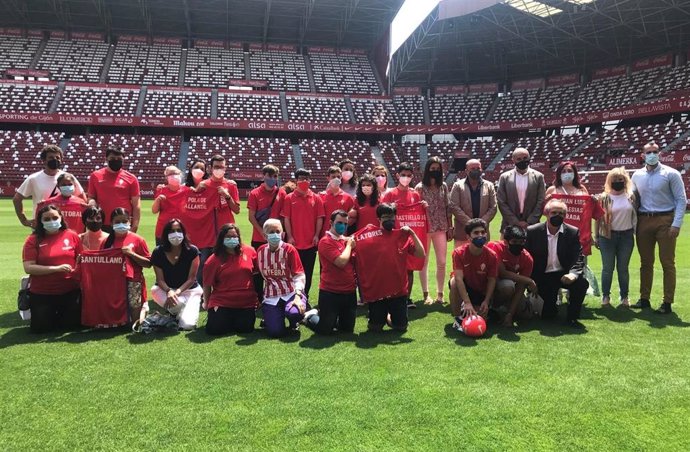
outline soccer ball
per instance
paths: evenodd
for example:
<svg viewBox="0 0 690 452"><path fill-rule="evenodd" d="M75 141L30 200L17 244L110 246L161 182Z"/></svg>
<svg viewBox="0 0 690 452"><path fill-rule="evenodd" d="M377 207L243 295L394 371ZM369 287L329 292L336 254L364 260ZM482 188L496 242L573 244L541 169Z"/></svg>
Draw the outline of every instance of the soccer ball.
<svg viewBox="0 0 690 452"><path fill-rule="evenodd" d="M465 318L462 322L462 326L464 334L470 337L481 337L486 331L486 322L482 316L476 315L472 315Z"/></svg>

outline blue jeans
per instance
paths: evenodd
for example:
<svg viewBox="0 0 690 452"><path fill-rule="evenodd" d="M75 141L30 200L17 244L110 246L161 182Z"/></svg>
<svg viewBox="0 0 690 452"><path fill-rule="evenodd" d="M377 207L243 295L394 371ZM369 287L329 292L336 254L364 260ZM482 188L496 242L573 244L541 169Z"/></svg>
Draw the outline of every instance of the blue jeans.
<svg viewBox="0 0 690 452"><path fill-rule="evenodd" d="M634 246L634 242L633 229L625 231L611 231L611 238L600 237L599 240L602 262L602 290L603 296L610 296L613 274L616 264L618 267L617 273L621 299L629 297L629 264Z"/></svg>

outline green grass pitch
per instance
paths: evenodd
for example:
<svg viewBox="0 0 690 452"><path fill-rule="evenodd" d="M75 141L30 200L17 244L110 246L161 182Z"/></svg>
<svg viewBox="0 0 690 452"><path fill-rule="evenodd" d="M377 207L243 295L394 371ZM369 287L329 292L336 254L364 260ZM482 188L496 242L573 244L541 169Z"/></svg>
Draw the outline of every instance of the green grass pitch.
<svg viewBox="0 0 690 452"><path fill-rule="evenodd" d="M29 230L19 225L9 200L0 201L0 389L0 450L277 450L409 451L598 450L690 450L690 328L690 233L683 227L677 250L678 286L674 316L599 307L599 299L587 297L583 315L587 331L579 334L535 321L514 329L493 328L486 337L478 340L458 336L451 328L448 307L421 307L413 311L407 334L367 334L365 310L360 311L354 336L321 338L303 328L299 336L269 341L260 330L250 335L209 339L201 329L188 333L142 336L126 332L100 331L53 335L31 335L16 312L16 294L22 273L21 246ZM150 212L150 202L144 202L141 231L152 246L155 217ZM639 284L639 260L635 251L631 265L631 299L636 300ZM660 302L661 274L657 264L652 305ZM250 232L244 202L239 219L246 243ZM596 249L589 262L596 274L600 273L600 259ZM416 277L414 295L422 298ZM153 272L147 271L147 282L153 283ZM498 219L492 223L495 238Z"/></svg>

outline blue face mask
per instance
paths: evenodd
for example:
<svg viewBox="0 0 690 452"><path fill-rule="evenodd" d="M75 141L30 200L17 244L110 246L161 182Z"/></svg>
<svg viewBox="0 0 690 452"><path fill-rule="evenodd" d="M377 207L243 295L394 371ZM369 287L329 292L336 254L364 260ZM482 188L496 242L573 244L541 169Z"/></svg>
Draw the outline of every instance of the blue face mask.
<svg viewBox="0 0 690 452"><path fill-rule="evenodd" d="M645 162L647 165L654 166L658 164L659 162L659 154L657 153L647 153L649 154L645 154Z"/></svg>
<svg viewBox="0 0 690 452"><path fill-rule="evenodd" d="M574 180L574 173L563 173L562 172L561 177L562 182L567 183L572 183Z"/></svg>
<svg viewBox="0 0 690 452"><path fill-rule="evenodd" d="M229 238L225 238L223 243L226 248L235 248L240 245L238 244L240 243L239 238L235 237L231 237Z"/></svg>
<svg viewBox="0 0 690 452"><path fill-rule="evenodd" d="M337 234L342 235L346 232L347 228L347 224L343 223L336 223L335 226L335 230Z"/></svg>
<svg viewBox="0 0 690 452"><path fill-rule="evenodd" d="M68 197L72 195L74 192L74 186L72 185L67 185L65 186L61 186L60 185L59 190L62 196Z"/></svg>
<svg viewBox="0 0 690 452"><path fill-rule="evenodd" d="M486 236L479 236L481 237L476 237L472 239L472 243L477 247L481 248L482 247L486 244L487 240Z"/></svg>
<svg viewBox="0 0 690 452"><path fill-rule="evenodd" d="M50 220L48 221L42 221L43 226L46 231L50 233L55 232L59 230L61 226L61 220Z"/></svg>
<svg viewBox="0 0 690 452"><path fill-rule="evenodd" d="M117 224L113 224L113 231L117 233L123 233L128 232L131 228L130 224L126 223L115 223Z"/></svg>
<svg viewBox="0 0 690 452"><path fill-rule="evenodd" d="M277 179L273 178L266 177L265 179L264 177L264 182L268 188L272 188L276 186L277 184Z"/></svg>
<svg viewBox="0 0 690 452"><path fill-rule="evenodd" d="M267 240L270 245L277 246L281 241L282 240L281 233L271 233L267 234Z"/></svg>

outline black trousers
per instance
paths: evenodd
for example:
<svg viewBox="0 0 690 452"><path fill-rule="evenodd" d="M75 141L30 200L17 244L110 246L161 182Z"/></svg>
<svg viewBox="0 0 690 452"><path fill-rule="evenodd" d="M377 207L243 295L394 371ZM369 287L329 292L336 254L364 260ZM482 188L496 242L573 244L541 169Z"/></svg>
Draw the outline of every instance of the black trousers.
<svg viewBox="0 0 690 452"><path fill-rule="evenodd" d="M36 294L29 292L29 303L31 311L30 330L33 333L43 333L52 331L58 329L77 329L81 324L81 314L80 289L63 294L57 295L48 295Z"/></svg>
<svg viewBox="0 0 690 452"><path fill-rule="evenodd" d="M382 328L386 323L386 319L389 313L391 317L392 328L401 331L406 331L408 325L407 302L407 296L390 298L368 303L369 317L369 328Z"/></svg>
<svg viewBox="0 0 690 452"><path fill-rule="evenodd" d="M340 332L353 333L355 324L357 304L356 303L357 299L356 292L346 293L336 293L323 290L319 290L319 294L318 303L319 313L309 318L307 326L319 334L332 334L335 327Z"/></svg>
<svg viewBox="0 0 690 452"><path fill-rule="evenodd" d="M250 333L254 331L254 326L256 317L254 308L245 309L217 307L209 309L205 330L208 335L221 335L235 333Z"/></svg>
<svg viewBox="0 0 690 452"><path fill-rule="evenodd" d="M309 299L309 293L312 281L312 278L315 264L317 252L317 247L307 249L297 250L304 269L306 281L305 285L304 292Z"/></svg>
<svg viewBox="0 0 690 452"><path fill-rule="evenodd" d="M560 288L564 288L569 290L569 300L567 308L567 320L575 320L579 319L583 302L589 285L584 276L580 275L575 282L570 285L563 285L560 278L567 273L563 272L553 272L540 275L533 275L538 291L544 302L542 314L542 318L547 319L556 317L558 313L557 300L558 293Z"/></svg>

